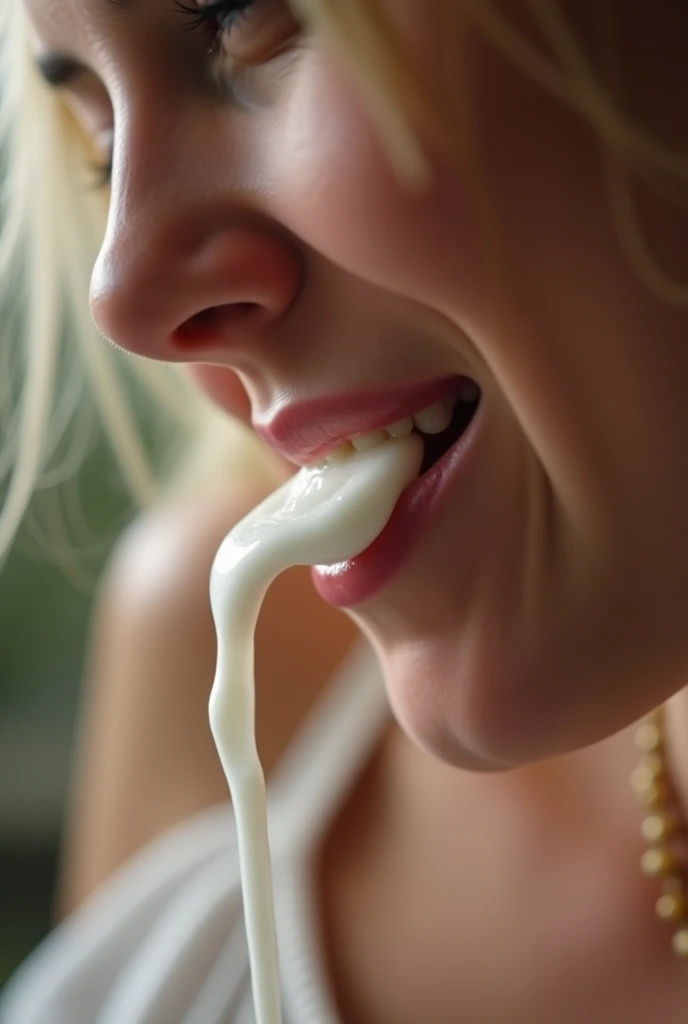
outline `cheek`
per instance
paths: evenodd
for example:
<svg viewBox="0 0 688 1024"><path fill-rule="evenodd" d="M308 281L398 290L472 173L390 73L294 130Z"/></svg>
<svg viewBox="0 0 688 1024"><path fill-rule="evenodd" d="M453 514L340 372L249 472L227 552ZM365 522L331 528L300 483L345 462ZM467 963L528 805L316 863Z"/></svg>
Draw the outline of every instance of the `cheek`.
<svg viewBox="0 0 688 1024"><path fill-rule="evenodd" d="M442 309L454 301L458 280L465 287L474 285L478 267L476 218L467 192L456 169L431 156L431 179L427 187L414 190L400 182L381 140L380 134L357 91L324 58L313 56L299 74L299 79L270 143L271 153L266 164L280 169L271 189L275 215L301 239L338 266L375 285Z"/></svg>
<svg viewBox="0 0 688 1024"><path fill-rule="evenodd" d="M247 394L236 373L225 367L206 364L189 364L184 366L183 371L204 394L224 410L246 423L250 422L250 402Z"/></svg>

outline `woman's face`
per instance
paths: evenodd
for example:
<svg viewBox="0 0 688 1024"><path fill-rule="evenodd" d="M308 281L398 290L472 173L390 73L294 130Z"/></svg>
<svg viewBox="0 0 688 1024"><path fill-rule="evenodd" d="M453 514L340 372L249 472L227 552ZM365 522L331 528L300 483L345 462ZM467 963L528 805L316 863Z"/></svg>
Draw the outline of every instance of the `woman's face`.
<svg viewBox="0 0 688 1024"><path fill-rule="evenodd" d="M200 386L229 408L250 406L253 422L295 462L458 394L469 378L481 387L479 408L465 434L415 487L393 532L358 563L316 578L325 598L347 604L378 649L398 718L423 745L454 763L499 768L583 745L622 727L688 679L688 336L686 312L655 297L629 265L614 227L601 147L590 127L470 32L457 39L450 0L388 0L389 14L429 88L457 111L459 162L434 134L422 139L432 174L428 188L414 192L400 183L359 86L321 34L302 32L282 0L256 0L182 12L173 0L27 0L38 58L97 147L112 149L111 213L92 283L92 312L100 331L129 350L152 358L189 363ZM612 37L630 111L677 150L686 149L688 84L684 48L688 18L681 4L628 0ZM688 236L684 215L646 187L633 189L640 230L666 274L688 284ZM594 0L558 4L595 67L605 69ZM553 64L552 46L528 17L526 0L508 0L499 8L528 43ZM464 94L470 98L472 129L459 113Z"/></svg>

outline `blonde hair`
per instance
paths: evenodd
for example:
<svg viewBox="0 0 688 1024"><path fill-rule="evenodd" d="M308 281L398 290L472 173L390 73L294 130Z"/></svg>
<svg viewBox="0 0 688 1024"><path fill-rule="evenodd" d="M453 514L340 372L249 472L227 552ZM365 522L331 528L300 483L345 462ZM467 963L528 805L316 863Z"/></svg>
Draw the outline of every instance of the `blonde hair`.
<svg viewBox="0 0 688 1024"><path fill-rule="evenodd" d="M273 472L274 465L245 430L210 408L172 369L142 360L126 360L105 343L90 322L85 302L91 268L102 233L106 211L103 197L79 187L83 141L60 100L40 81L31 56L19 0L0 0L0 154L4 160L0 213L0 304L3 320L0 377L0 419L3 441L0 457L0 481L6 481L6 495L0 519L0 554L8 549L37 483L45 476L68 420L82 407L84 390L90 391L131 494L141 505L151 502L158 492L156 476L133 414L132 388L138 389L187 440L185 469L234 461L234 472ZM630 171L678 201L688 176L688 160L635 126L622 111L613 58L613 26L600 16L600 34L608 50L610 73L604 83L554 0L528 0L552 57L519 32L491 0L446 0L456 14L456 30L476 29L534 81L587 119L600 138L605 154L611 206L627 256L647 285L669 302L688 306L686 285L669 280L649 256L633 213L629 180ZM423 186L429 173L415 128L421 124L452 147L473 188L488 234L497 235L471 130L469 97L453 97L450 110L411 69L410 56L379 0L291 0L303 19L328 37L359 81L398 173L412 187ZM88 432L83 423L77 433L83 451ZM454 122L460 111L463 124L460 139ZM60 395L55 389L61 364ZM600 15L611 8L600 2Z"/></svg>

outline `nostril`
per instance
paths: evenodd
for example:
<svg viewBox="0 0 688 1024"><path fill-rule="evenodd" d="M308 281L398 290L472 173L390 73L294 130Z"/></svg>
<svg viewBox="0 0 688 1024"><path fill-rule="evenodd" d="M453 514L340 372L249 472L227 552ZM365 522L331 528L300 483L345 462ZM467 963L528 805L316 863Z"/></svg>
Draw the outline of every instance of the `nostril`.
<svg viewBox="0 0 688 1024"><path fill-rule="evenodd" d="M201 343L211 342L224 330L247 326L264 312L264 308L261 304L252 302L239 302L205 308L185 321L174 331L173 340L181 346L194 345Z"/></svg>

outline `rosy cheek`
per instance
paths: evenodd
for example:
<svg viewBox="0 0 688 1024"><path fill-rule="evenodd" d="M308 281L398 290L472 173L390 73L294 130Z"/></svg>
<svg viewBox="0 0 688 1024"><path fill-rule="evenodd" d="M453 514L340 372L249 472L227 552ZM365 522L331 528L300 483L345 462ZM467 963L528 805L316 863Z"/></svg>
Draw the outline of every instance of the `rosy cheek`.
<svg viewBox="0 0 688 1024"><path fill-rule="evenodd" d="M250 402L244 387L235 372L225 367L198 363L200 364L186 364L182 370L204 394L223 409L245 422L250 422Z"/></svg>
<svg viewBox="0 0 688 1024"><path fill-rule="evenodd" d="M401 182L380 139L380 134L354 87L322 57L313 57L310 65L303 69L279 131L272 138L271 164L278 169L279 179L274 181L275 213L295 234L334 263L376 285L422 301L441 302L446 293L455 294L457 278L467 283L476 271L476 220L473 206L454 164L450 167L432 157L432 181L426 189L414 191Z"/></svg>

